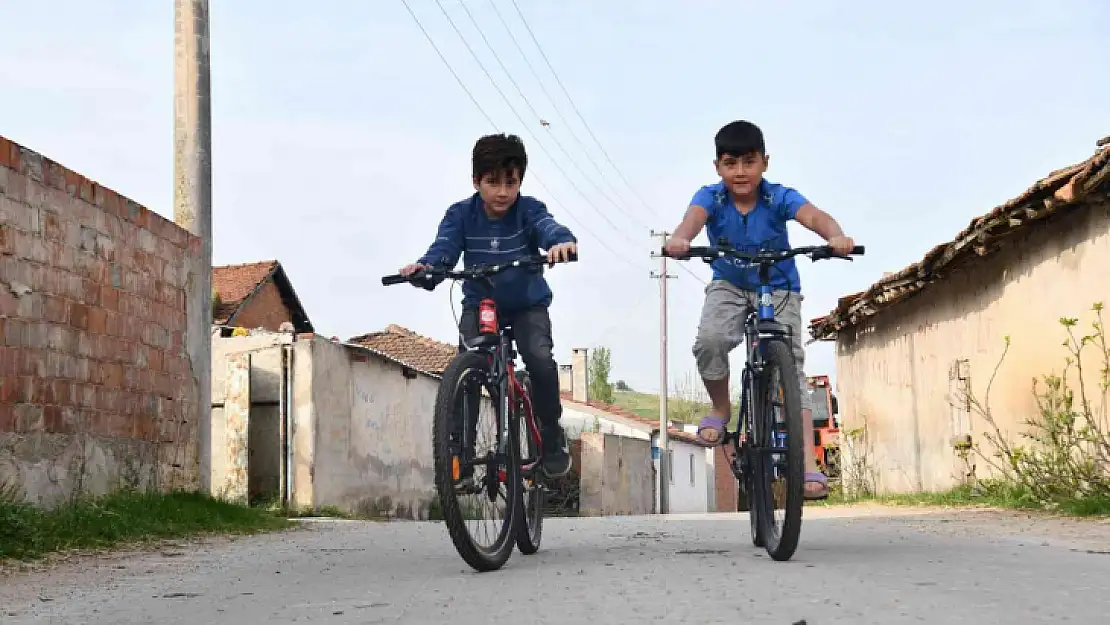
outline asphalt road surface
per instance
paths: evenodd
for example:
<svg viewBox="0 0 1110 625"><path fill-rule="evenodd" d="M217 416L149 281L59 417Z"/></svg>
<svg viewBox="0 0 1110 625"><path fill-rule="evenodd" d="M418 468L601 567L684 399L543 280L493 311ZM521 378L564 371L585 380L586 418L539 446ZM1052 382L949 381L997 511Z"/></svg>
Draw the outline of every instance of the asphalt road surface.
<svg viewBox="0 0 1110 625"><path fill-rule="evenodd" d="M458 558L441 523L310 521L290 533L166 546L155 552L91 557L0 577L0 624L115 624L450 623L454 624L521 623L738 623L790 625L933 623L988 625L998 623L1105 623L1110 613L1110 523L1065 521L995 512L941 512L867 507L847 509L807 508L800 548L792 562L776 563L750 543L746 515L547 519L542 552L529 558L516 553L501 572L475 574Z"/></svg>

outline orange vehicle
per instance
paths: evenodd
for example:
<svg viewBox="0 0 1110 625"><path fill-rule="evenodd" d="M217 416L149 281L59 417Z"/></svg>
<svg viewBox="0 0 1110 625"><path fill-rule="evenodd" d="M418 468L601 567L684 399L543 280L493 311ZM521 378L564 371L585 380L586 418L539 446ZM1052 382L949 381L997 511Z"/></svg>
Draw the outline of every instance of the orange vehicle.
<svg viewBox="0 0 1110 625"><path fill-rule="evenodd" d="M820 375L806 377L813 407L813 442L815 455L819 468L830 478L838 478L840 471L839 424L837 398L833 394L828 376Z"/></svg>

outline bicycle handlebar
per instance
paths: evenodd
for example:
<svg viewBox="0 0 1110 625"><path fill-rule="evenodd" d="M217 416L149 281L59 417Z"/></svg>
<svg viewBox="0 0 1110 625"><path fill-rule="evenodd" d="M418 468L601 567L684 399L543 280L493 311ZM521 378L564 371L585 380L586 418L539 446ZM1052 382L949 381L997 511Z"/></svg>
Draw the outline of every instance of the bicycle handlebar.
<svg viewBox="0 0 1110 625"><path fill-rule="evenodd" d="M515 260L456 271L436 268L418 271L408 276L397 274L387 275L382 278L382 285L387 286L405 283L414 283L426 280L433 277L443 277L455 280L478 279L487 278L501 272L514 267L535 267L551 264L547 256L543 254L538 254ZM577 262L577 254L571 254L567 260L562 262Z"/></svg>
<svg viewBox="0 0 1110 625"><path fill-rule="evenodd" d="M730 257L758 264L773 263L801 255L807 255L814 261L830 258L839 258L847 260L853 260L848 256L842 256L833 252L832 248L826 245L820 246L807 246L794 248L786 250L766 250L755 252L748 252L737 250L722 240L717 246L691 246L687 252L681 255L670 254L665 248L660 251L662 255L679 260L683 260L696 257L701 258L707 262L721 258ZM854 255L864 255L865 247L860 245L854 247L849 254Z"/></svg>

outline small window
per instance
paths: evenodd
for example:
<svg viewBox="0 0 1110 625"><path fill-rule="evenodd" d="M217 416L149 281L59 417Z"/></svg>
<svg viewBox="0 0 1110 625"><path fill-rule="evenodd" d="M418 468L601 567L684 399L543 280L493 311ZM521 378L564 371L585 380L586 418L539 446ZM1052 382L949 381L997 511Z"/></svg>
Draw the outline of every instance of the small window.
<svg viewBox="0 0 1110 625"><path fill-rule="evenodd" d="M694 454L690 454L689 458L690 478L690 482L691 486L695 486L695 458Z"/></svg>

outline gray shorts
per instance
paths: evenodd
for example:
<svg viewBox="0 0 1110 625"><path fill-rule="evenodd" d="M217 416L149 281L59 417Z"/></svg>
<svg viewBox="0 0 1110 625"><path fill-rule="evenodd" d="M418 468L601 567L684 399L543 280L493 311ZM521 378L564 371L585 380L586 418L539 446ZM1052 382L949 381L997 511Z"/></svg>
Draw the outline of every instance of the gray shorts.
<svg viewBox="0 0 1110 625"><path fill-rule="evenodd" d="M693 348L700 376L706 380L722 380L729 376L729 353L742 343L744 338L743 327L744 321L758 300L758 293L742 290L725 280L713 280L705 289L706 297L703 306L697 335ZM812 409L804 371L805 353L803 343L801 316L802 295L796 292L776 290L772 295L777 321L790 326L792 334L791 344L798 373L802 409Z"/></svg>

